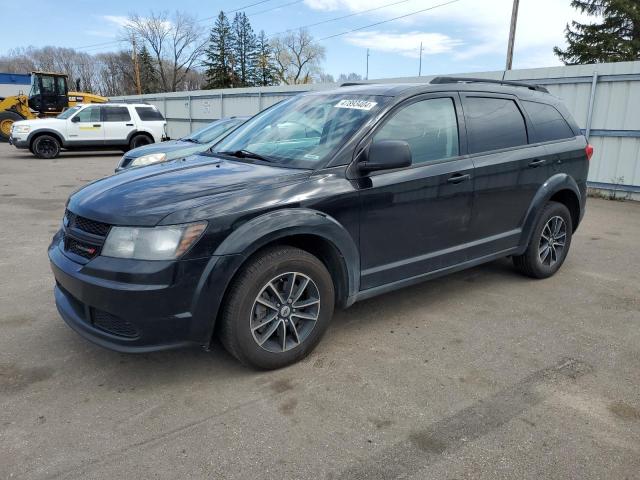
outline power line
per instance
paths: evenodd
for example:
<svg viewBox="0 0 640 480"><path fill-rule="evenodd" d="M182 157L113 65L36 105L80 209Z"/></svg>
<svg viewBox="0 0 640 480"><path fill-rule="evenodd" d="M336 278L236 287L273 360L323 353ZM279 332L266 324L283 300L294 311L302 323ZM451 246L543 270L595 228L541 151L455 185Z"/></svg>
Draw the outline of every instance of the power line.
<svg viewBox="0 0 640 480"><path fill-rule="evenodd" d="M246 16L250 17L261 14L269 12L281 8L286 7L303 2L305 0L297 0L284 4L278 5L268 9L256 12L254 12Z"/></svg>
<svg viewBox="0 0 640 480"><path fill-rule="evenodd" d="M451 0L451 1L443 3L424 9L412 12L408 14L403 15L386 20L377 22L357 28L344 32L332 35L318 39L317 41L321 41L337 37L376 26L394 21L400 19L405 18L421 13L445 6L455 3L459 2L461 0Z"/></svg>
<svg viewBox="0 0 640 480"><path fill-rule="evenodd" d="M290 29L269 35L274 36L278 35L303 28L309 28L320 25L356 16L390 7L396 5L409 2L413 0L401 0L395 2L369 9L360 11L345 15L333 18L310 24L305 25L295 28Z"/></svg>

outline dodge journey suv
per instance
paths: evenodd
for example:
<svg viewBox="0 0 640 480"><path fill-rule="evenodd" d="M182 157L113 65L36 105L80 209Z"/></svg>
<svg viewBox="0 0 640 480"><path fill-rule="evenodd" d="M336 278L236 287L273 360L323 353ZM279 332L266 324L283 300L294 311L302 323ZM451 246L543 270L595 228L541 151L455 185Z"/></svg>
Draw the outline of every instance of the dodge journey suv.
<svg viewBox="0 0 640 480"><path fill-rule="evenodd" d="M519 83L440 77L427 84L358 85L298 95L253 117L205 153L120 173L94 182L70 196L61 228L53 238L48 254L56 281L55 298L61 317L81 335L102 346L124 352L144 352L194 344L208 348L215 335L239 361L257 368L278 368L301 359L312 350L326 330L335 309L392 290L510 255L517 269L531 278L547 278L562 266L585 209L587 168L593 150L564 106L542 87Z"/></svg>

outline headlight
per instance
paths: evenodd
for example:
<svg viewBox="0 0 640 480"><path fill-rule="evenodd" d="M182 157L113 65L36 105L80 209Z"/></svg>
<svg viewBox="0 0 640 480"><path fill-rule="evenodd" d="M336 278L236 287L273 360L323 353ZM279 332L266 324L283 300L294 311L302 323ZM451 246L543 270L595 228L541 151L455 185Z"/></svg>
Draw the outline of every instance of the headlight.
<svg viewBox="0 0 640 480"><path fill-rule="evenodd" d="M130 167L144 166L162 162L166 161L167 155L164 153L156 153L152 154L144 155L135 159L131 162Z"/></svg>
<svg viewBox="0 0 640 480"><path fill-rule="evenodd" d="M153 227L154 228L138 227L111 227L101 253L102 256L146 260L169 260L177 258L184 254L200 237L207 226L206 221L188 224Z"/></svg>
<svg viewBox="0 0 640 480"><path fill-rule="evenodd" d="M29 132L31 128L30 126L24 125L14 125L13 128L13 133L20 134L24 134Z"/></svg>

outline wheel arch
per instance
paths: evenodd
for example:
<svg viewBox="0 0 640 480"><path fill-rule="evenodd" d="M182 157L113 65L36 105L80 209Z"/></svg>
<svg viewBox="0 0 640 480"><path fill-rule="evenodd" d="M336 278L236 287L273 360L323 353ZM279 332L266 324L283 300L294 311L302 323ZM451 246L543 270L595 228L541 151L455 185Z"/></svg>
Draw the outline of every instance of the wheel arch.
<svg viewBox="0 0 640 480"><path fill-rule="evenodd" d="M552 201L556 201L563 204L568 208L572 218L572 229L575 233L581 218L581 213L584 207L582 204L580 190L574 179L568 175L563 173L555 175L546 181L537 191L525 216L523 228L522 242L520 246L522 250L526 249L536 224L539 215L547 202Z"/></svg>
<svg viewBox="0 0 640 480"><path fill-rule="evenodd" d="M131 132L130 132L128 136L126 141L127 145L130 145L132 139L136 136L142 135L148 137L151 141L151 143L155 143L155 140L152 134L146 131L140 130L135 130Z"/></svg>
<svg viewBox="0 0 640 480"><path fill-rule="evenodd" d="M33 142L39 137L45 135L49 135L55 137L59 141L61 148L64 147L65 144L63 135L56 131L52 129L39 129L29 134L27 138L27 142L31 149L32 145L33 147Z"/></svg>

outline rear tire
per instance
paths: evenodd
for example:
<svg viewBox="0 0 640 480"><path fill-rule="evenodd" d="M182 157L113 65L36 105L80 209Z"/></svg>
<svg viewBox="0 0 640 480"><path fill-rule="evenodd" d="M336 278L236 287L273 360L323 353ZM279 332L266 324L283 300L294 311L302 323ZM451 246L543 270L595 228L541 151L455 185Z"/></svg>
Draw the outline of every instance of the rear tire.
<svg viewBox="0 0 640 480"><path fill-rule="evenodd" d="M129 150L130 150L146 145L153 143L153 141L146 135L138 134L140 135L135 135L130 141L129 146Z"/></svg>
<svg viewBox="0 0 640 480"><path fill-rule="evenodd" d="M15 112L9 111L0 112L0 141L8 142L11 133L11 129L14 122L24 120L22 116Z"/></svg>
<svg viewBox="0 0 640 480"><path fill-rule="evenodd" d="M330 274L320 260L306 251L292 247L283 246L269 248L259 253L244 266L230 285L220 320L218 335L225 348L243 364L260 369L277 369L298 361L310 353L320 340L327 328L333 315L335 297L333 281Z"/></svg>
<svg viewBox="0 0 640 480"><path fill-rule="evenodd" d="M539 279L547 278L555 274L562 265L568 253L571 243L573 227L571 214L566 206L557 202L548 202L543 209L536 224L527 249L523 255L512 257L516 269L526 276Z"/></svg>
<svg viewBox="0 0 640 480"><path fill-rule="evenodd" d="M55 137L51 135L41 135L34 139L30 145L30 149L37 158L46 159L51 159L55 158L59 155L61 148L59 140Z"/></svg>

